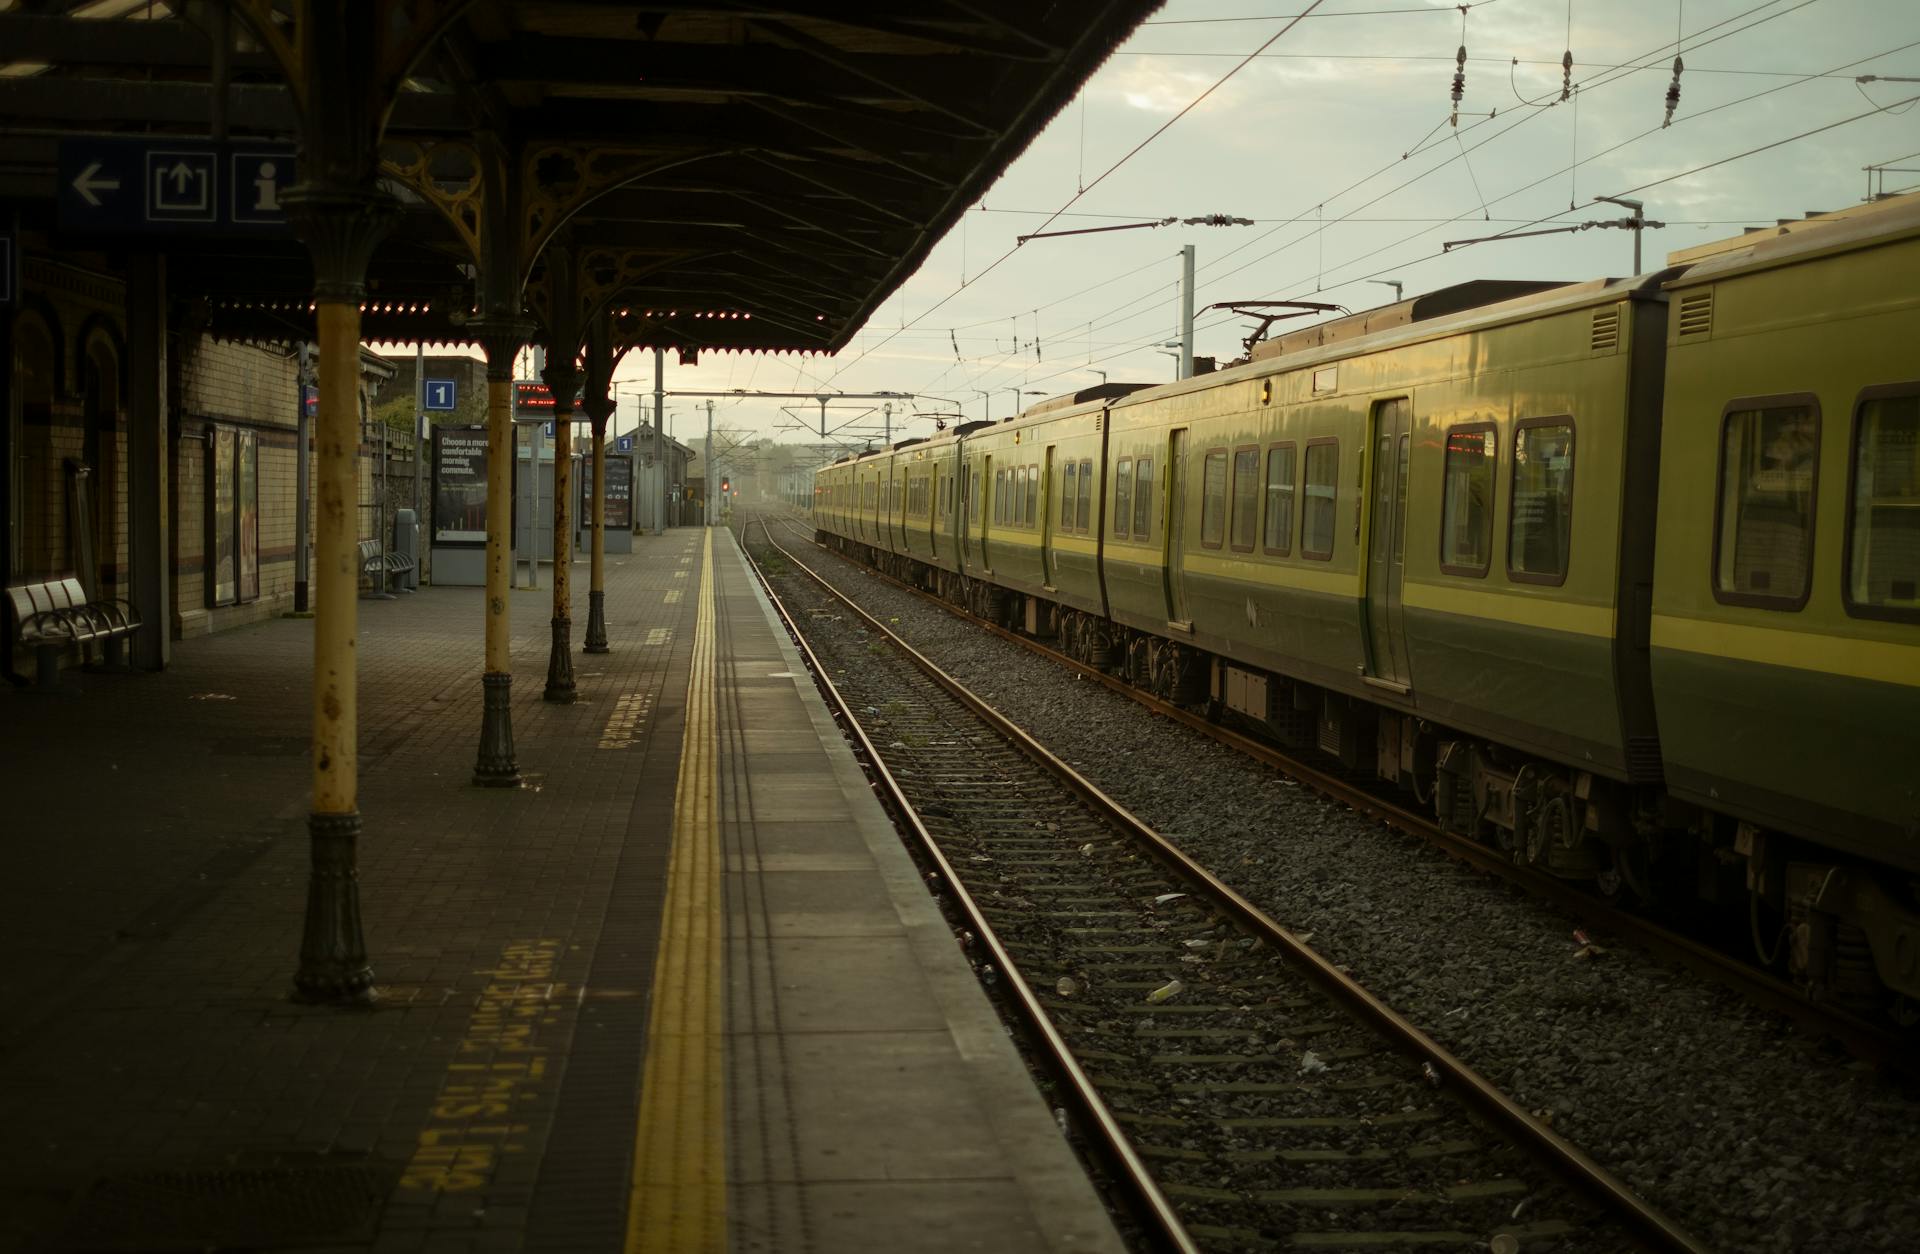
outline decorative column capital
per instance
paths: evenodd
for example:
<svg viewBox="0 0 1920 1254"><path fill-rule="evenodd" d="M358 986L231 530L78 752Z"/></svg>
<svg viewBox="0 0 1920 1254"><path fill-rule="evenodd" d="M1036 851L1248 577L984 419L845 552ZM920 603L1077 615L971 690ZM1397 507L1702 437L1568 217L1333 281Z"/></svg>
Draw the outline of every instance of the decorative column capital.
<svg viewBox="0 0 1920 1254"><path fill-rule="evenodd" d="M555 357L550 347L546 366L542 373L543 380L547 385L554 402L556 418L571 413L582 382L583 374L572 361L563 361Z"/></svg>
<svg viewBox="0 0 1920 1254"><path fill-rule="evenodd" d="M515 357L534 335L537 325L529 318L492 312L468 323L466 329L482 347L487 359L487 377L491 382L512 380Z"/></svg>
<svg viewBox="0 0 1920 1254"><path fill-rule="evenodd" d="M375 249L400 216L400 204L394 197L373 187L332 186L301 183L283 191L279 200L294 231L309 248L315 272L314 297L328 303L359 303L366 296L366 273Z"/></svg>

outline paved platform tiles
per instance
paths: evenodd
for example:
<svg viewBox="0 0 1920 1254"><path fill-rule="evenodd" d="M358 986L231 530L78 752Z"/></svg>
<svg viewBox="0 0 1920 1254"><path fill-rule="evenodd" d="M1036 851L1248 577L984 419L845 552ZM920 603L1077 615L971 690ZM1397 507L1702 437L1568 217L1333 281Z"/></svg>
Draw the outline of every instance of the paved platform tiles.
<svg viewBox="0 0 1920 1254"><path fill-rule="evenodd" d="M175 666L161 675L71 676L72 696L0 693L0 750L13 870L4 889L0 1101L0 1249L625 1250L1117 1250L1117 1240L794 654L725 534L686 529L643 539L608 577L609 656L574 656L582 700L568 707L543 703L550 591L514 592L515 731L527 788L503 794L468 785L480 717L480 591L442 588L361 606L362 902L381 1002L365 1012L302 1007L286 999L305 892L310 623L277 621L176 645ZM585 565L575 566L575 642L585 630Z"/></svg>

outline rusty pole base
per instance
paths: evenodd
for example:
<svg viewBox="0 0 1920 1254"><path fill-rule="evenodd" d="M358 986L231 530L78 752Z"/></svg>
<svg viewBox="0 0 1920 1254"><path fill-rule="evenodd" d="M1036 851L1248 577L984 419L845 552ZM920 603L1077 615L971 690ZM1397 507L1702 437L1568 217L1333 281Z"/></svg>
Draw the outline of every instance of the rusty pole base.
<svg viewBox="0 0 1920 1254"><path fill-rule="evenodd" d="M589 593L589 615L583 648L583 652L590 654L604 654L610 652L606 632L604 614L604 591L594 590Z"/></svg>
<svg viewBox="0 0 1920 1254"><path fill-rule="evenodd" d="M543 696L547 702L562 704L575 702L577 695L570 653L571 620L557 617L551 620L552 636L548 676Z"/></svg>
<svg viewBox="0 0 1920 1254"><path fill-rule="evenodd" d="M373 975L368 962L359 905L357 874L357 839L362 825L358 811L348 813L310 814L311 867L300 963L294 978L294 1000L315 1004L361 1005L374 1001Z"/></svg>
<svg viewBox="0 0 1920 1254"><path fill-rule="evenodd" d="M477 761L472 782L479 786L509 788L518 787L521 781L516 764L510 705L512 678L511 673L488 673L483 676L483 720Z"/></svg>

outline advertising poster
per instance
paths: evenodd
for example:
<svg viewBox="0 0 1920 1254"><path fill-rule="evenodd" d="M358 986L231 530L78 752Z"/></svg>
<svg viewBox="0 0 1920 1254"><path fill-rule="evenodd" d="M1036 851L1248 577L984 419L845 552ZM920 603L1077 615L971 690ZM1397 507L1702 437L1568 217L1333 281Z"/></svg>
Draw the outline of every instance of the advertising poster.
<svg viewBox="0 0 1920 1254"><path fill-rule="evenodd" d="M487 486L488 463L487 432L483 426L455 427L434 427L432 538L434 544L463 544L484 545L487 537Z"/></svg>
<svg viewBox="0 0 1920 1254"><path fill-rule="evenodd" d="M252 601L259 597L258 490L257 442L254 431L243 430L236 433L235 476L238 569L237 574L237 596L240 601Z"/></svg>
<svg viewBox="0 0 1920 1254"><path fill-rule="evenodd" d="M209 430L209 469L207 487L207 544L205 558L206 583L209 604L216 607L232 604L236 598L235 545L236 538L235 507L235 461L236 431L230 427L214 427Z"/></svg>
<svg viewBox="0 0 1920 1254"><path fill-rule="evenodd" d="M632 517L632 459L628 457L610 456L606 459L606 481L605 528L612 530L630 529Z"/></svg>

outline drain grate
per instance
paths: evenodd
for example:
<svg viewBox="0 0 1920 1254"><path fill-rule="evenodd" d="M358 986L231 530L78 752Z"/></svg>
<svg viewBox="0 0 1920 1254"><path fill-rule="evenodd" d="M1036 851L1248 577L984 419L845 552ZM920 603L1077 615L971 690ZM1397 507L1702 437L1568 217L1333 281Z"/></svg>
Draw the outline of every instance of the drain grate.
<svg viewBox="0 0 1920 1254"><path fill-rule="evenodd" d="M381 1173L359 1166L238 1168L152 1172L98 1179L83 1197L55 1248L64 1251L160 1251L279 1247L370 1241L391 1181Z"/></svg>

